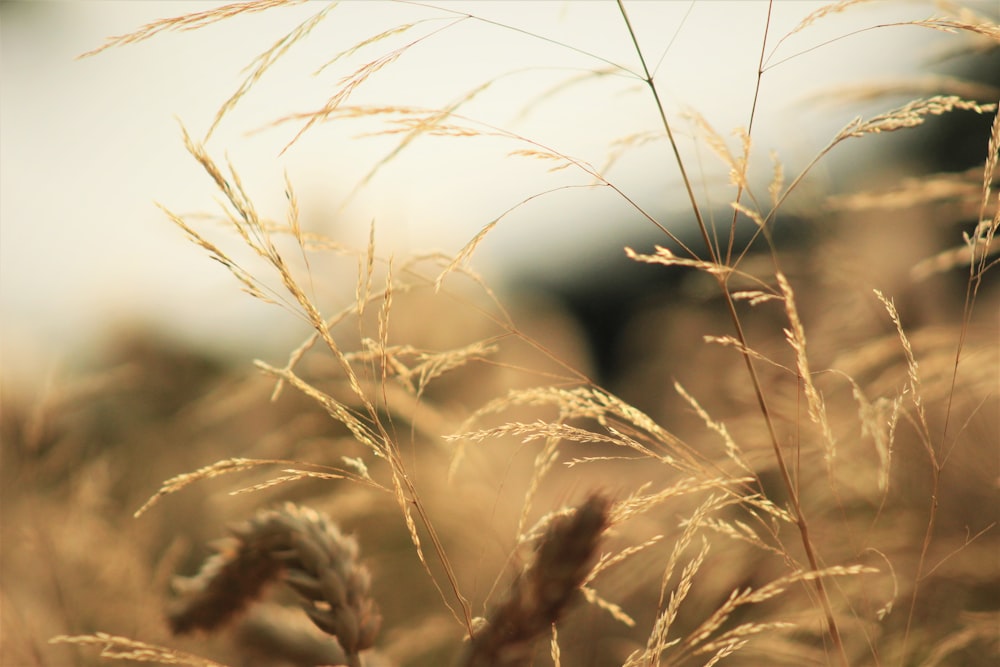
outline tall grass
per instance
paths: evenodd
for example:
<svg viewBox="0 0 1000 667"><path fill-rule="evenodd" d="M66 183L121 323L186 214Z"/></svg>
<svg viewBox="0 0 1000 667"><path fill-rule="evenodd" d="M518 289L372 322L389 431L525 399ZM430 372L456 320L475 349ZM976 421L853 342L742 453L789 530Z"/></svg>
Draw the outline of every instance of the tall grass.
<svg viewBox="0 0 1000 667"><path fill-rule="evenodd" d="M221 197L221 220L232 232L220 240L200 217L162 210L193 243L232 273L244 291L308 324L311 333L283 364L257 361L258 376L235 382L213 375L182 410L148 418L193 443L187 448L158 436L142 454L133 443L96 456L65 433L29 441L27 425L10 438L18 467L43 483L61 461L71 461L80 475L32 509L20 495L18 510L40 518L66 504L113 542L135 565L85 596L66 595L66 562L87 563L86 554L49 551L54 586L43 629L28 632L18 655L35 664L100 657L171 664L644 665L783 664L990 665L1000 651L997 602L997 295L986 278L996 262L1000 123L996 104L940 91L845 125L798 173L788 173L778 156L766 168L767 193L758 192L753 149L756 99L734 147L696 113L689 123L728 168L731 217L717 224L678 142L678 123L663 100L663 84L622 2L616 29L633 47L636 69L593 58L595 78L611 69L640 83L660 125L645 135L623 126L617 148L634 149L650 139L663 140L681 177L698 239L694 243L648 210L603 168L507 128L481 123L463 110L490 82L443 108L353 105L351 96L410 50L431 44L439 30L408 22L367 38L333 57L349 71L321 108L277 121L298 123L287 146L308 141L316 125L375 119L396 145L361 182L419 142L501 140L514 160L528 158L583 177L583 187L608 189L663 238L655 247L622 250L634 262L678 269L712 289L709 300L678 299L644 315L647 374L613 392L589 379L584 359L573 359L574 338L535 328L533 311L493 291L473 269L476 250L508 215L494 216L453 256L382 257L373 225L367 247L351 250L305 227L291 181L283 223L258 210L235 165L222 165L206 141L278 58L336 12L327 3L253 62L236 92L223 102L203 141L183 130L183 143ZM842 144L885 132L916 132L930 117L953 113L993 115L982 167L961 176L926 175L891 190L807 200L813 223L829 229L813 246L786 249L774 227L825 156ZM96 51L292 3L270 0L228 5L150 24ZM1000 26L965 9L947 7L910 27L950 32L964 49L984 40L996 52ZM762 32L757 93L775 44L858 2L837 2L815 11L785 36ZM357 280L339 302L319 296L326 269L339 261L357 265ZM915 216L969 218L976 220L961 238L939 240L930 223L904 228ZM138 510L133 524L98 500L116 486ZM245 519L208 555L202 545L242 512ZM486 21L446 5L425 11L467 22ZM964 274L964 296L942 284L960 266ZM922 291L959 304L920 308ZM173 632L202 634L173 638L157 617L168 608ZM164 602L165 582L176 569L174 601ZM507 209L570 186L555 184ZM211 489L229 490L236 498L223 504ZM54 646L31 642L48 630ZM125 604L100 606L117 593Z"/></svg>

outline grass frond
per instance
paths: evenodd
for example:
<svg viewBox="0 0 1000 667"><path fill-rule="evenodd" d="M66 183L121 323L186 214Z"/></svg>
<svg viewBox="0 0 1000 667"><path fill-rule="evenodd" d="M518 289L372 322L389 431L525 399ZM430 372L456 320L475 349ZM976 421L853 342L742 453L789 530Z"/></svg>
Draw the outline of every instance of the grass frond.
<svg viewBox="0 0 1000 667"><path fill-rule="evenodd" d="M82 54L80 58L93 56L107 49L137 43L154 37L163 32L195 30L242 14L263 12L278 7L300 4L306 0L251 0L247 2L238 2L220 6L210 9L152 22L131 33L114 37L108 38L104 45Z"/></svg>
<svg viewBox="0 0 1000 667"><path fill-rule="evenodd" d="M110 659L171 665L187 665L193 667L225 667L225 665L205 658L173 649L101 632L88 635L59 635L50 639L50 643L100 647L99 657Z"/></svg>
<svg viewBox="0 0 1000 667"><path fill-rule="evenodd" d="M308 36L311 31L336 7L338 3L329 3L318 12L284 36L268 49L255 58L254 62L248 67L249 73L239 87L223 104L217 112L205 136L205 142L209 139L224 117L234 109L238 103L264 75L268 69L272 66L294 45Z"/></svg>

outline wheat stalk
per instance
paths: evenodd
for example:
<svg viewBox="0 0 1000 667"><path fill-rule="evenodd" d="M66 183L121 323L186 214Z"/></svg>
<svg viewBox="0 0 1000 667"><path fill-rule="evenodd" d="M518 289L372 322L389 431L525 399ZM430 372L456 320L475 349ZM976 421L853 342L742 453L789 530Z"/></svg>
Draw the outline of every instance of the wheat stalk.
<svg viewBox="0 0 1000 667"><path fill-rule="evenodd" d="M314 510L288 503L278 509L261 511L251 520L231 528L232 536L216 546L217 553L206 560L197 576L177 579L174 586L181 596L169 613L170 627L175 634L183 634L196 630L216 630L257 599L266 585L280 580L300 595L302 608L317 627L337 640L345 655L345 665L356 667L361 665L359 653L372 647L381 622L381 616L369 594L370 574L358 560L358 546L355 539L344 535L328 517Z"/></svg>

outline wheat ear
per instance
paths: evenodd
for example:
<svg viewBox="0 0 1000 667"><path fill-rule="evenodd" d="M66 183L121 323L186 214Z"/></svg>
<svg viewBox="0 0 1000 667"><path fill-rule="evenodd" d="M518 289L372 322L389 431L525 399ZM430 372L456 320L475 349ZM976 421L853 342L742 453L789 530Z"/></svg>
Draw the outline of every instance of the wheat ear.
<svg viewBox="0 0 1000 667"><path fill-rule="evenodd" d="M180 634L200 629L211 631L224 624L255 600L268 583L282 581L300 595L304 611L319 629L336 638L346 656L343 664L354 667L361 664L359 653L372 646L381 622L381 617L373 600L369 597L370 577L368 570L358 562L358 545L354 538L343 534L328 517L312 509L288 503L278 509L261 511L252 519L230 528L232 535L216 544L217 553L206 560L198 574L190 578L177 578L174 585L181 596L168 616L173 633Z"/></svg>
<svg viewBox="0 0 1000 667"><path fill-rule="evenodd" d="M462 667L521 667L531 664L533 643L539 636L550 634L552 626L580 593L580 587L590 571L600 538L609 524L610 500L599 495L592 495L570 515L556 518L539 542L533 564L513 582L506 600L491 613L485 626L476 633L458 664Z"/></svg>

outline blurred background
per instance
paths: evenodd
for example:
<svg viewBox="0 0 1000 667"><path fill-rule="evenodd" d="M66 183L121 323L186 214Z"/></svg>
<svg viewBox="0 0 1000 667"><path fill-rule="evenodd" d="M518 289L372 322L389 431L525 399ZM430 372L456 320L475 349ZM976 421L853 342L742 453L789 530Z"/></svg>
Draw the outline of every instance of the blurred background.
<svg viewBox="0 0 1000 667"><path fill-rule="evenodd" d="M0 111L0 320L5 381L31 381L87 357L111 332L141 328L237 360L284 348L303 333L302 324L239 292L229 274L183 237L154 203L178 213L218 212L212 184L182 146L181 124L197 139L203 137L221 104L238 89L255 57L322 8L318 2L242 16L194 31L168 31L146 41L79 58L115 35L126 34L154 20L207 9L204 2L25 2L2 3L2 97ZM509 151L526 148L507 139L422 137L363 184L363 179L396 145L397 137L354 138L383 128L372 121L344 120L315 126L284 151L303 123L268 124L289 114L320 108L344 76L390 50L421 40L357 89L349 103L444 107L488 81L494 82L457 111L467 118L518 133L600 168L616 150L615 140L659 127L647 92L633 75L641 69L613 3L556 2L447 3L440 7L402 3L350 2L337 7L262 78L208 140L207 149L218 162L229 158L263 215L284 219L286 173L299 198L305 227L362 248L373 220L380 255L440 250L453 255L484 225L535 193L592 182L573 168L551 173L541 160L507 158ZM860 3L778 41L822 2L779 2L772 7L764 73L754 123L753 172L769 177L769 151L775 150L792 176L853 116L882 111L913 96L910 90L872 101L847 101L840 86L908 80L943 51L946 35L910 26L863 32L863 27L927 17L934 8L918 3ZM737 149L730 131L748 123L768 11L766 2L676 2L635 2L628 10L708 212L727 211L726 166L694 139L697 130L681 114L694 109ZM624 263L622 246L663 241L654 228L605 188L561 190L532 200L507 215L480 246L473 265L497 285L516 282L568 288L593 275L611 276ZM657 141L626 153L607 175L643 208L683 237L691 230L690 210L667 143ZM839 147L802 188L829 192L866 176L893 140L876 138ZM323 67L336 55L374 34L412 22L412 28Z"/></svg>

